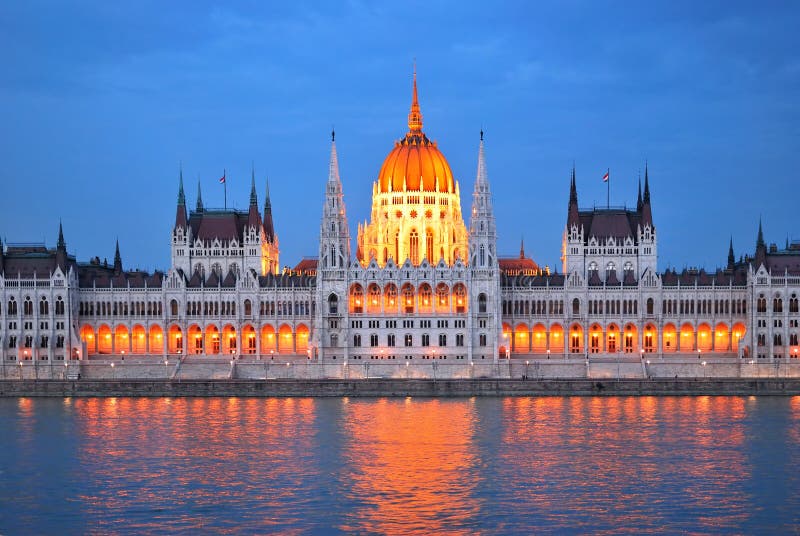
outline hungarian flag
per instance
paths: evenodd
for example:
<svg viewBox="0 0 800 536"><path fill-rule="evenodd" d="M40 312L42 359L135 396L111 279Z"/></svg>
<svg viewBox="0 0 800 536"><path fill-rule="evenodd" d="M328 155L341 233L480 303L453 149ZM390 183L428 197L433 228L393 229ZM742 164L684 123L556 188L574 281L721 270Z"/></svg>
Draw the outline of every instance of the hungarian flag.
<svg viewBox="0 0 800 536"><path fill-rule="evenodd" d="M226 172L224 171L223 175L220 179L219 177L219 183L224 184L226 181Z"/></svg>
<svg viewBox="0 0 800 536"><path fill-rule="evenodd" d="M604 182L608 182L609 178L609 171L608 171L603 175L602 180ZM223 179L220 180L224 180L224 177Z"/></svg>

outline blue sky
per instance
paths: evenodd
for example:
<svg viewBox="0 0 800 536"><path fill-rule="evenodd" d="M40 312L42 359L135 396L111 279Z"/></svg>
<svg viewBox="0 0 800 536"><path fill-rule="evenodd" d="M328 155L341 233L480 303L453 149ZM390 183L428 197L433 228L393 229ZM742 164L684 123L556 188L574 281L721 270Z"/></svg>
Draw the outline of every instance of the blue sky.
<svg viewBox="0 0 800 536"><path fill-rule="evenodd" d="M54 246L59 218L63 221L68 247L81 261L93 256L113 258L115 238L119 238L125 266L166 269L169 264L169 235L174 218L179 163L183 163L189 204L194 204L199 176L206 206L222 206L223 191L216 179L227 168L229 203L244 209L248 201L251 161L255 164L261 203L264 180L268 175L283 265L316 253L331 128L334 124L351 231L369 215L371 185L394 141L405 134L414 57L426 134L438 142L461 185L463 209L468 212L476 166L479 129L486 130L487 164L495 201L501 254L515 255L524 236L527 253L543 265L558 266L571 166L576 163L580 206L605 205L604 169L612 168L611 204L635 204L637 176L648 160L661 268L724 265L731 235L737 254L754 249L758 219L762 217L768 243L799 237L797 171L800 167L800 3L780 2L439 2L227 2L25 2L4 2L0 7L0 181L0 236L10 242L43 241Z"/></svg>

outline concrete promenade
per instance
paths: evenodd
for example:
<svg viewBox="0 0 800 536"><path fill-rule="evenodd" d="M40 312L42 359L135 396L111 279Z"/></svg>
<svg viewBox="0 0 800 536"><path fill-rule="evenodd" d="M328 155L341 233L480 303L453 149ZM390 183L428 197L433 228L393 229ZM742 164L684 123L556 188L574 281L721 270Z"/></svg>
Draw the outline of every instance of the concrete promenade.
<svg viewBox="0 0 800 536"><path fill-rule="evenodd" d="M367 397L402 397L413 396L430 397L515 396L627 396L720 395L731 396L770 395L789 396L800 395L800 379L631 379L609 380L563 379L559 380L459 379L435 380L429 379L285 380L83 380L76 381L54 380L0 380L0 397L124 397L128 396L173 397L237 396L246 397L338 397L344 396Z"/></svg>

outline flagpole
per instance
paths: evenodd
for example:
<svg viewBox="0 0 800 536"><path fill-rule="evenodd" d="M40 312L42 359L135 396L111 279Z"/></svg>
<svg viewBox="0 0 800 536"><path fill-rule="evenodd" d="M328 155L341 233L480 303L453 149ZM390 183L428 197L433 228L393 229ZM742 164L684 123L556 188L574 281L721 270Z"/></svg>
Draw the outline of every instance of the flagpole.
<svg viewBox="0 0 800 536"><path fill-rule="evenodd" d="M224 168L223 178L225 179L223 183L224 187L224 209L227 210L227 186L226 171Z"/></svg>
<svg viewBox="0 0 800 536"><path fill-rule="evenodd" d="M610 209L610 168L607 168L607 173L608 177L607 184L607 209Z"/></svg>

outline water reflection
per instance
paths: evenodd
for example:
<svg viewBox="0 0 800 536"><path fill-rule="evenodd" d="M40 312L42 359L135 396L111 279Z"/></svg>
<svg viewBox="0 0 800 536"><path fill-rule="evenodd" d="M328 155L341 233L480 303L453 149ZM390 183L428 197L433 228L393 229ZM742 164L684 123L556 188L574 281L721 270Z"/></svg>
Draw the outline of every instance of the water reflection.
<svg viewBox="0 0 800 536"><path fill-rule="evenodd" d="M113 398L34 399L0 399L0 529L5 533L401 533L448 534L557 532L628 533L785 533L796 529L800 507L800 482L795 475L795 461L800 454L800 398L718 397L627 398L555 397L551 398L408 399Z"/></svg>
<svg viewBox="0 0 800 536"><path fill-rule="evenodd" d="M741 488L741 482L751 477L751 468L742 449L744 399L731 397L658 399L649 397L609 398L578 398L504 399L503 419L507 424L498 454L502 462L502 479L509 485L500 491L515 508L511 523L521 529L534 523L541 527L570 527L576 530L610 531L659 532L669 525L672 530L722 530L740 526L746 516L749 498Z"/></svg>
<svg viewBox="0 0 800 536"><path fill-rule="evenodd" d="M479 504L475 489L479 482L478 469L479 455L474 451L472 441L476 417L473 402L446 400L419 400L409 399L354 400L345 404L344 417L346 441L343 456L345 468L344 481L349 482L348 497L356 507L346 513L341 529L354 533L465 534L473 533Z"/></svg>

